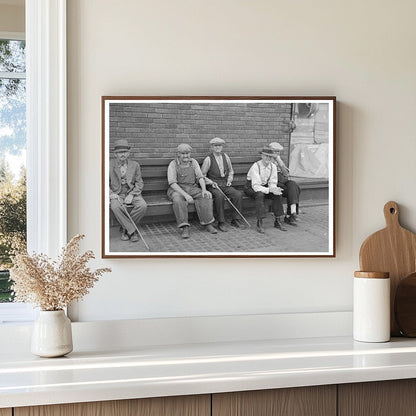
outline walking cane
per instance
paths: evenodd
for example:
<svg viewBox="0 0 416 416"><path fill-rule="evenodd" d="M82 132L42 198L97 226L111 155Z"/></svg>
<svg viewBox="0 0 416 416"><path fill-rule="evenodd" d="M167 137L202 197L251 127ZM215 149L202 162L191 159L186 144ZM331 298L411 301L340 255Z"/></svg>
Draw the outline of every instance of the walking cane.
<svg viewBox="0 0 416 416"><path fill-rule="evenodd" d="M245 222L248 226L248 227L252 227L251 226L244 216L242 214L237 208L231 201L220 188L217 184L216 189L218 189L225 198L227 201L236 211Z"/></svg>
<svg viewBox="0 0 416 416"><path fill-rule="evenodd" d="M123 208L125 213L133 225L134 225L135 229L139 235L142 240L148 251L151 251L148 245L144 239L142 235L134 221L128 212L127 209L124 204L120 200L120 203Z"/></svg>

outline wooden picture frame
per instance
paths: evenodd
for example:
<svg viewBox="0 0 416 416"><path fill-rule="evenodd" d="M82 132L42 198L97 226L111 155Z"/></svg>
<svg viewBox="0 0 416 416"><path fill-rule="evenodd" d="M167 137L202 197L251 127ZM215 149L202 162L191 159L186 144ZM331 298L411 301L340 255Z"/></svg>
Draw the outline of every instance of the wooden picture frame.
<svg viewBox="0 0 416 416"><path fill-rule="evenodd" d="M173 96L102 96L102 258L188 257L335 257L335 122L336 98L331 96L282 97L274 96ZM229 159L234 172L232 185L242 196L241 212L230 200L225 199L225 231L219 231L217 221L220 216L213 203L214 222L210 221L218 233L206 232L210 228L195 211L195 203L189 203L188 223L189 239L184 233L186 221L174 214L173 203L167 196L169 186L167 172L171 161L170 180L176 183L183 180L183 172L198 172L195 163L201 165L210 152L210 140L219 138L225 141L223 151L228 157L210 158L208 165L215 167L217 174L230 175ZM284 171L286 165L290 175L283 180L295 182L300 190L299 204L292 204L296 197L280 198L286 214L277 214L272 179L276 168ZM247 174L254 163L259 173L250 173L256 179L259 174L269 181L269 189L260 191L257 184L255 195L248 196ZM190 156L197 162L182 161L180 165L189 170L177 170L178 145L187 143L192 148ZM281 151L276 166L268 168L269 144L280 143ZM265 204L263 214L258 213L263 207L257 198L264 198L256 192L269 192L265 199L272 199L272 206ZM126 205L122 203L130 192L132 200ZM286 231L280 229L274 218L279 219ZM240 222L244 229L231 226L230 221L234 224ZM198 187L202 187L199 176L194 178ZM125 152L129 162L120 159ZM211 205L205 198L200 204ZM267 169L270 169L270 177L265 177ZM264 219L259 224L257 220L263 215Z"/></svg>

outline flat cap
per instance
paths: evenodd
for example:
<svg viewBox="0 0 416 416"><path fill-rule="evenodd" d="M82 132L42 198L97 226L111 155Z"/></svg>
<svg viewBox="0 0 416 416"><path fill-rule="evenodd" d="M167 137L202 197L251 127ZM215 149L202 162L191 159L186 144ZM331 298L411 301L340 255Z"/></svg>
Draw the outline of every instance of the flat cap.
<svg viewBox="0 0 416 416"><path fill-rule="evenodd" d="M260 152L260 154L269 156L273 156L273 150L269 148L271 147L265 146L267 147L263 147L263 148Z"/></svg>
<svg viewBox="0 0 416 416"><path fill-rule="evenodd" d="M277 142L273 142L269 144L269 148L273 150L274 151L279 151L283 150L283 146Z"/></svg>
<svg viewBox="0 0 416 416"><path fill-rule="evenodd" d="M189 144L184 143L177 145L177 152L182 153L186 153L191 152L192 148Z"/></svg>
<svg viewBox="0 0 416 416"><path fill-rule="evenodd" d="M219 137L214 137L216 138L211 139L209 143L212 145L219 144L217 145L222 145L226 142L224 140Z"/></svg>

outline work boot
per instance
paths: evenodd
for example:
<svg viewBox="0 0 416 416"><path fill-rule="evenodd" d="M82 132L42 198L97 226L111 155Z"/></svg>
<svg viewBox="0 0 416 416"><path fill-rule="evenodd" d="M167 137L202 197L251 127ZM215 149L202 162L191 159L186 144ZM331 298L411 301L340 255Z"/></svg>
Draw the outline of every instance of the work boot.
<svg viewBox="0 0 416 416"><path fill-rule="evenodd" d="M225 222L219 222L218 225L218 229L223 232L227 232L228 230L227 226L226 226Z"/></svg>
<svg viewBox="0 0 416 416"><path fill-rule="evenodd" d="M285 223L292 226L297 226L296 219L295 219L293 214L289 216L286 216L284 219L284 221Z"/></svg>
<svg viewBox="0 0 416 416"><path fill-rule="evenodd" d="M237 228L241 228L242 226L242 224L240 220L238 219L234 219L231 221L231 225L232 225Z"/></svg>
<svg viewBox="0 0 416 416"><path fill-rule="evenodd" d="M287 231L287 229L285 228L280 220L281 219L276 218L274 222L274 227L282 231Z"/></svg>
<svg viewBox="0 0 416 416"><path fill-rule="evenodd" d="M121 232L121 234L120 238L122 241L126 241L129 240L129 237L127 233L127 230L123 229Z"/></svg>
<svg viewBox="0 0 416 416"><path fill-rule="evenodd" d="M135 231L132 235L130 239L131 242L138 242L139 240L139 236L137 231Z"/></svg>
<svg viewBox="0 0 416 416"><path fill-rule="evenodd" d="M217 234L217 230L216 229L213 225L209 224L205 226L206 230L210 233L213 234Z"/></svg>
<svg viewBox="0 0 416 416"><path fill-rule="evenodd" d="M184 226L182 227L181 228L181 237L184 239L188 239L190 237L189 226Z"/></svg>
<svg viewBox="0 0 416 416"><path fill-rule="evenodd" d="M257 230L259 233L264 234L265 232L265 231L263 227L263 222L260 218L258 221L257 219Z"/></svg>

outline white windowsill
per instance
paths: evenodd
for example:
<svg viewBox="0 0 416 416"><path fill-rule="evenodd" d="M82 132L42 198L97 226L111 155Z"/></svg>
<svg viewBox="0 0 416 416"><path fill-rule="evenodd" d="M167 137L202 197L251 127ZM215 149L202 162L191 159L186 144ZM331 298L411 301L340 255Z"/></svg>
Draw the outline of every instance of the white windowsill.
<svg viewBox="0 0 416 416"><path fill-rule="evenodd" d="M223 342L211 342L159 345L139 345L112 349L103 344L95 350L78 348L66 358L42 359L33 356L28 352L0 353L0 407L26 406L35 405L169 396L321 385L412 378L416 378L416 339L397 338L388 343L370 344L355 342L349 337L322 337L320 338L246 340ZM76 327L74 341L80 335Z"/></svg>
<svg viewBox="0 0 416 416"><path fill-rule="evenodd" d="M32 322L35 318L37 314L33 308L31 304L19 303L0 303L0 325L10 325L28 323Z"/></svg>

